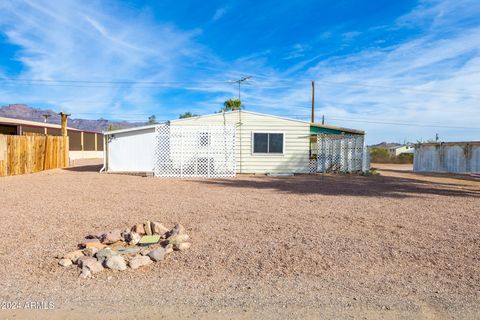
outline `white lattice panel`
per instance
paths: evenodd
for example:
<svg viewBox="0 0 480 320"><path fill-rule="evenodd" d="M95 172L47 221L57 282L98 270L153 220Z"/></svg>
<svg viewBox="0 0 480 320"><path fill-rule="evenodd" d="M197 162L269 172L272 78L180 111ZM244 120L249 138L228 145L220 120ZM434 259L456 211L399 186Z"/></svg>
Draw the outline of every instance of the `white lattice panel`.
<svg viewBox="0 0 480 320"><path fill-rule="evenodd" d="M156 128L155 166L154 173L156 177L178 177L207 178L230 177L235 176L236 172L235 153L235 127L227 125L225 126L181 126L159 125Z"/></svg>
<svg viewBox="0 0 480 320"><path fill-rule="evenodd" d="M317 168L318 172L355 172L364 170L366 166L364 157L365 157L364 137L357 135L328 135L322 134L317 136L317 145L318 149L317 158Z"/></svg>

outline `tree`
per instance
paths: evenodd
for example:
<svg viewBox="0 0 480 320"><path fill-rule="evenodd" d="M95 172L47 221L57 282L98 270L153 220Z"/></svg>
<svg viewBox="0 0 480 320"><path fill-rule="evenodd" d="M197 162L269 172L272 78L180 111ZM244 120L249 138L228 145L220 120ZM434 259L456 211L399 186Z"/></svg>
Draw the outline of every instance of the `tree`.
<svg viewBox="0 0 480 320"><path fill-rule="evenodd" d="M196 114L194 114L191 112L186 112L184 113L179 115L179 119L183 119L193 117L200 116Z"/></svg>
<svg viewBox="0 0 480 320"><path fill-rule="evenodd" d="M389 163L390 161L390 156L387 149L383 148L372 148L368 151L370 151L370 158L371 162L378 163Z"/></svg>
<svg viewBox="0 0 480 320"><path fill-rule="evenodd" d="M224 106L221 111L232 111L239 110L243 108L243 106L240 100L238 99L229 99L224 102Z"/></svg>
<svg viewBox="0 0 480 320"><path fill-rule="evenodd" d="M156 118L156 116L154 115L152 115L148 117L148 124L155 124L157 123Z"/></svg>

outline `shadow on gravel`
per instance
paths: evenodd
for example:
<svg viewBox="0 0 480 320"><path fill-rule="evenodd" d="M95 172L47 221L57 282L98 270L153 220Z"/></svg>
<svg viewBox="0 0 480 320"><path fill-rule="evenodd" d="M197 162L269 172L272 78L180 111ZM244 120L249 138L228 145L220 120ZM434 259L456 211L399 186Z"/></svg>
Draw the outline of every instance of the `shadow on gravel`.
<svg viewBox="0 0 480 320"><path fill-rule="evenodd" d="M101 164L97 164L93 165L89 165L77 166L65 168L63 170L71 171L76 172L99 172L103 165Z"/></svg>
<svg viewBox="0 0 480 320"><path fill-rule="evenodd" d="M235 188L274 189L283 192L295 194L314 194L347 196L380 197L405 198L408 197L420 197L424 195L435 195L459 197L480 197L480 184L478 189L465 187L460 185L455 185L431 182L415 179L394 177L378 176L369 177L350 175L326 175L306 176L280 177L240 177L236 179L210 180L198 181L198 183Z"/></svg>
<svg viewBox="0 0 480 320"><path fill-rule="evenodd" d="M473 176L468 174L445 173L440 172L436 173L437 172L415 172L416 175L426 177L441 178L445 178L458 180L463 181L472 181L479 182L480 184L480 177ZM404 173L413 173L413 171L402 170L400 169L381 168L376 170L381 171L383 171L403 174Z"/></svg>

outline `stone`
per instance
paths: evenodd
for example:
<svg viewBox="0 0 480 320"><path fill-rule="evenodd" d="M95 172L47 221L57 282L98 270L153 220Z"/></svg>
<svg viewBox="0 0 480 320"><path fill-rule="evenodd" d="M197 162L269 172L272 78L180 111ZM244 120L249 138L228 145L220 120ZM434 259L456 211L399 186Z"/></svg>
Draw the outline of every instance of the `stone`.
<svg viewBox="0 0 480 320"><path fill-rule="evenodd" d="M118 270L122 271L127 269L127 266L125 260L122 256L118 255L115 255L110 257L106 260L105 265L106 267L113 270Z"/></svg>
<svg viewBox="0 0 480 320"><path fill-rule="evenodd" d="M127 235L125 237L125 242L126 242L131 245L135 245L139 242L141 238L140 234L137 233L132 231Z"/></svg>
<svg viewBox="0 0 480 320"><path fill-rule="evenodd" d="M169 229L168 229L162 224L158 222L151 222L151 229L153 234L158 234L162 236L163 236L169 232Z"/></svg>
<svg viewBox="0 0 480 320"><path fill-rule="evenodd" d="M165 248L165 254L169 254L173 252L174 250L173 251L173 246L170 244L168 244Z"/></svg>
<svg viewBox="0 0 480 320"><path fill-rule="evenodd" d="M82 268L81 272L79 276L80 278L85 279L90 278L92 275L91 271L89 270L91 269L86 268Z"/></svg>
<svg viewBox="0 0 480 320"><path fill-rule="evenodd" d="M106 245L99 242L87 242L89 243L85 243L85 248L96 248L97 250L102 249L107 247Z"/></svg>
<svg viewBox="0 0 480 320"><path fill-rule="evenodd" d="M118 241L114 243L113 243L107 246L111 249L115 251L117 251L117 250L125 247L126 243L122 241Z"/></svg>
<svg viewBox="0 0 480 320"><path fill-rule="evenodd" d="M100 240L96 238L86 238L84 239L78 244L79 248L84 248L88 245L86 244L96 243L100 243Z"/></svg>
<svg viewBox="0 0 480 320"><path fill-rule="evenodd" d="M107 232L99 232L97 233L88 234L86 237L85 235L85 239L100 239L102 235L106 233Z"/></svg>
<svg viewBox="0 0 480 320"><path fill-rule="evenodd" d="M79 268L83 268L84 265L90 261L91 262L99 262L94 257L88 256L82 256L84 257L80 257L77 261L77 264Z"/></svg>
<svg viewBox="0 0 480 320"><path fill-rule="evenodd" d="M82 250L77 250L70 252L64 255L63 257L64 259L68 259L72 261L75 264L80 257L84 256L84 254Z"/></svg>
<svg viewBox="0 0 480 320"><path fill-rule="evenodd" d="M101 239L99 240L104 244L111 244L121 240L122 236L121 232L119 229L115 229L102 235Z"/></svg>
<svg viewBox="0 0 480 320"><path fill-rule="evenodd" d="M152 251L151 251L147 254L150 259L156 262L164 260L164 258L166 253L166 249L162 247L160 247L156 249Z"/></svg>
<svg viewBox="0 0 480 320"><path fill-rule="evenodd" d="M144 256L149 254L152 250L148 248L145 248L143 249L138 253Z"/></svg>
<svg viewBox="0 0 480 320"><path fill-rule="evenodd" d="M122 239L120 240L127 242L128 242L128 239L130 239L130 234L132 231L128 229L126 229L122 231Z"/></svg>
<svg viewBox="0 0 480 320"><path fill-rule="evenodd" d="M69 259L60 259L58 262L58 264L64 267L68 267L72 265L73 264L71 260Z"/></svg>
<svg viewBox="0 0 480 320"><path fill-rule="evenodd" d="M141 249L140 247L133 247L129 248L121 248L116 250L118 254L134 254L138 253Z"/></svg>
<svg viewBox="0 0 480 320"><path fill-rule="evenodd" d="M105 248L98 251L95 255L95 256L100 263L103 263L108 259L113 256L117 255L117 253L109 248Z"/></svg>
<svg viewBox="0 0 480 320"><path fill-rule="evenodd" d="M143 245L148 245L158 243L160 240L160 235L144 235L140 240L138 244Z"/></svg>
<svg viewBox="0 0 480 320"><path fill-rule="evenodd" d="M103 271L104 268L100 262L93 258L89 259L86 259L82 261L82 270L85 268L89 269L92 274L94 274Z"/></svg>
<svg viewBox="0 0 480 320"><path fill-rule="evenodd" d="M168 243L174 245L178 245L189 240L189 236L186 234L178 234L173 236L172 236L168 238Z"/></svg>
<svg viewBox="0 0 480 320"><path fill-rule="evenodd" d="M185 233L185 231L184 227L180 224L175 224L174 228L168 232L167 238L173 236Z"/></svg>
<svg viewBox="0 0 480 320"><path fill-rule="evenodd" d="M174 245L173 247L175 250L182 251L189 249L191 247L191 243L187 242L183 242L177 245Z"/></svg>
<svg viewBox="0 0 480 320"><path fill-rule="evenodd" d="M83 248L84 255L87 256L93 257L99 250L98 248L92 247L88 247L84 249Z"/></svg>
<svg viewBox="0 0 480 320"><path fill-rule="evenodd" d="M152 222L148 221L144 224L145 234L148 235L152 235L152 232L151 223Z"/></svg>
<svg viewBox="0 0 480 320"><path fill-rule="evenodd" d="M140 267L148 265L152 263L152 260L147 256L137 255L130 259L128 263L131 269L137 269Z"/></svg>
<svg viewBox="0 0 480 320"><path fill-rule="evenodd" d="M132 232L133 231L138 234L140 235L144 235L145 233L144 225L142 224L138 224L136 225L132 228Z"/></svg>

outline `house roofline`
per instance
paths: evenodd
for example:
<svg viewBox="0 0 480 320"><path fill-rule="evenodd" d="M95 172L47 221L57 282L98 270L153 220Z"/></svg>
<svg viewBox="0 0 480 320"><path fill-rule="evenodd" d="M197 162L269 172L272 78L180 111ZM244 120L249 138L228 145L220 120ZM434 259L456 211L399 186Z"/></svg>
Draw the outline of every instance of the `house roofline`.
<svg viewBox="0 0 480 320"><path fill-rule="evenodd" d="M285 117L274 115L250 111L241 110L237 110L233 111L227 111L223 113L225 114L244 113L279 119L283 120L300 123L310 126L335 130L365 135L365 132L361 130L351 129L342 127L312 123L308 121L293 119ZM163 123L158 123L160 124L156 124L117 130L111 131L104 131L103 134L106 135L144 130L153 128L158 125L160 125ZM186 121L199 119L216 116L220 115L222 113L214 113L210 114L202 115L181 119L176 119L168 121L162 124L169 123L181 123L182 121Z"/></svg>
<svg viewBox="0 0 480 320"><path fill-rule="evenodd" d="M342 131L354 133L366 135L364 131L360 130L353 129L341 127L328 125L312 123L308 121L301 120L295 119L274 115L256 112L243 110L236 110L234 111L228 111L224 114L237 113L239 112L251 114L268 117L280 119L288 121L297 122L307 124L311 126ZM214 116L219 114L217 112L212 114L202 115L183 119L179 119L171 120L171 122L180 122L186 120L196 119Z"/></svg>
<svg viewBox="0 0 480 320"><path fill-rule="evenodd" d="M36 121L4 117L0 117L0 124L8 125L23 126L42 128L53 129L61 129L61 125L52 123L48 123ZM101 134L101 132L92 131L77 129L78 128L67 127L67 130L70 131L80 132L91 133Z"/></svg>
<svg viewBox="0 0 480 320"><path fill-rule="evenodd" d="M159 125L161 125L164 123L159 123L157 124L148 125L142 126L129 128L116 130L111 131L107 131L101 132L105 135L110 135L114 134L130 132L144 130L154 128Z"/></svg>
<svg viewBox="0 0 480 320"><path fill-rule="evenodd" d="M261 113L257 112L242 110L236 110L232 111L225 111L224 114L228 114L239 113L237 112L252 114L261 116L270 117L276 118L288 121L298 122L308 124L309 122L301 120L293 119L274 115ZM172 122L179 122L187 120L197 119L202 118L215 116L221 114L222 112L218 113L215 113L186 118L180 119L176 119L169 121Z"/></svg>

